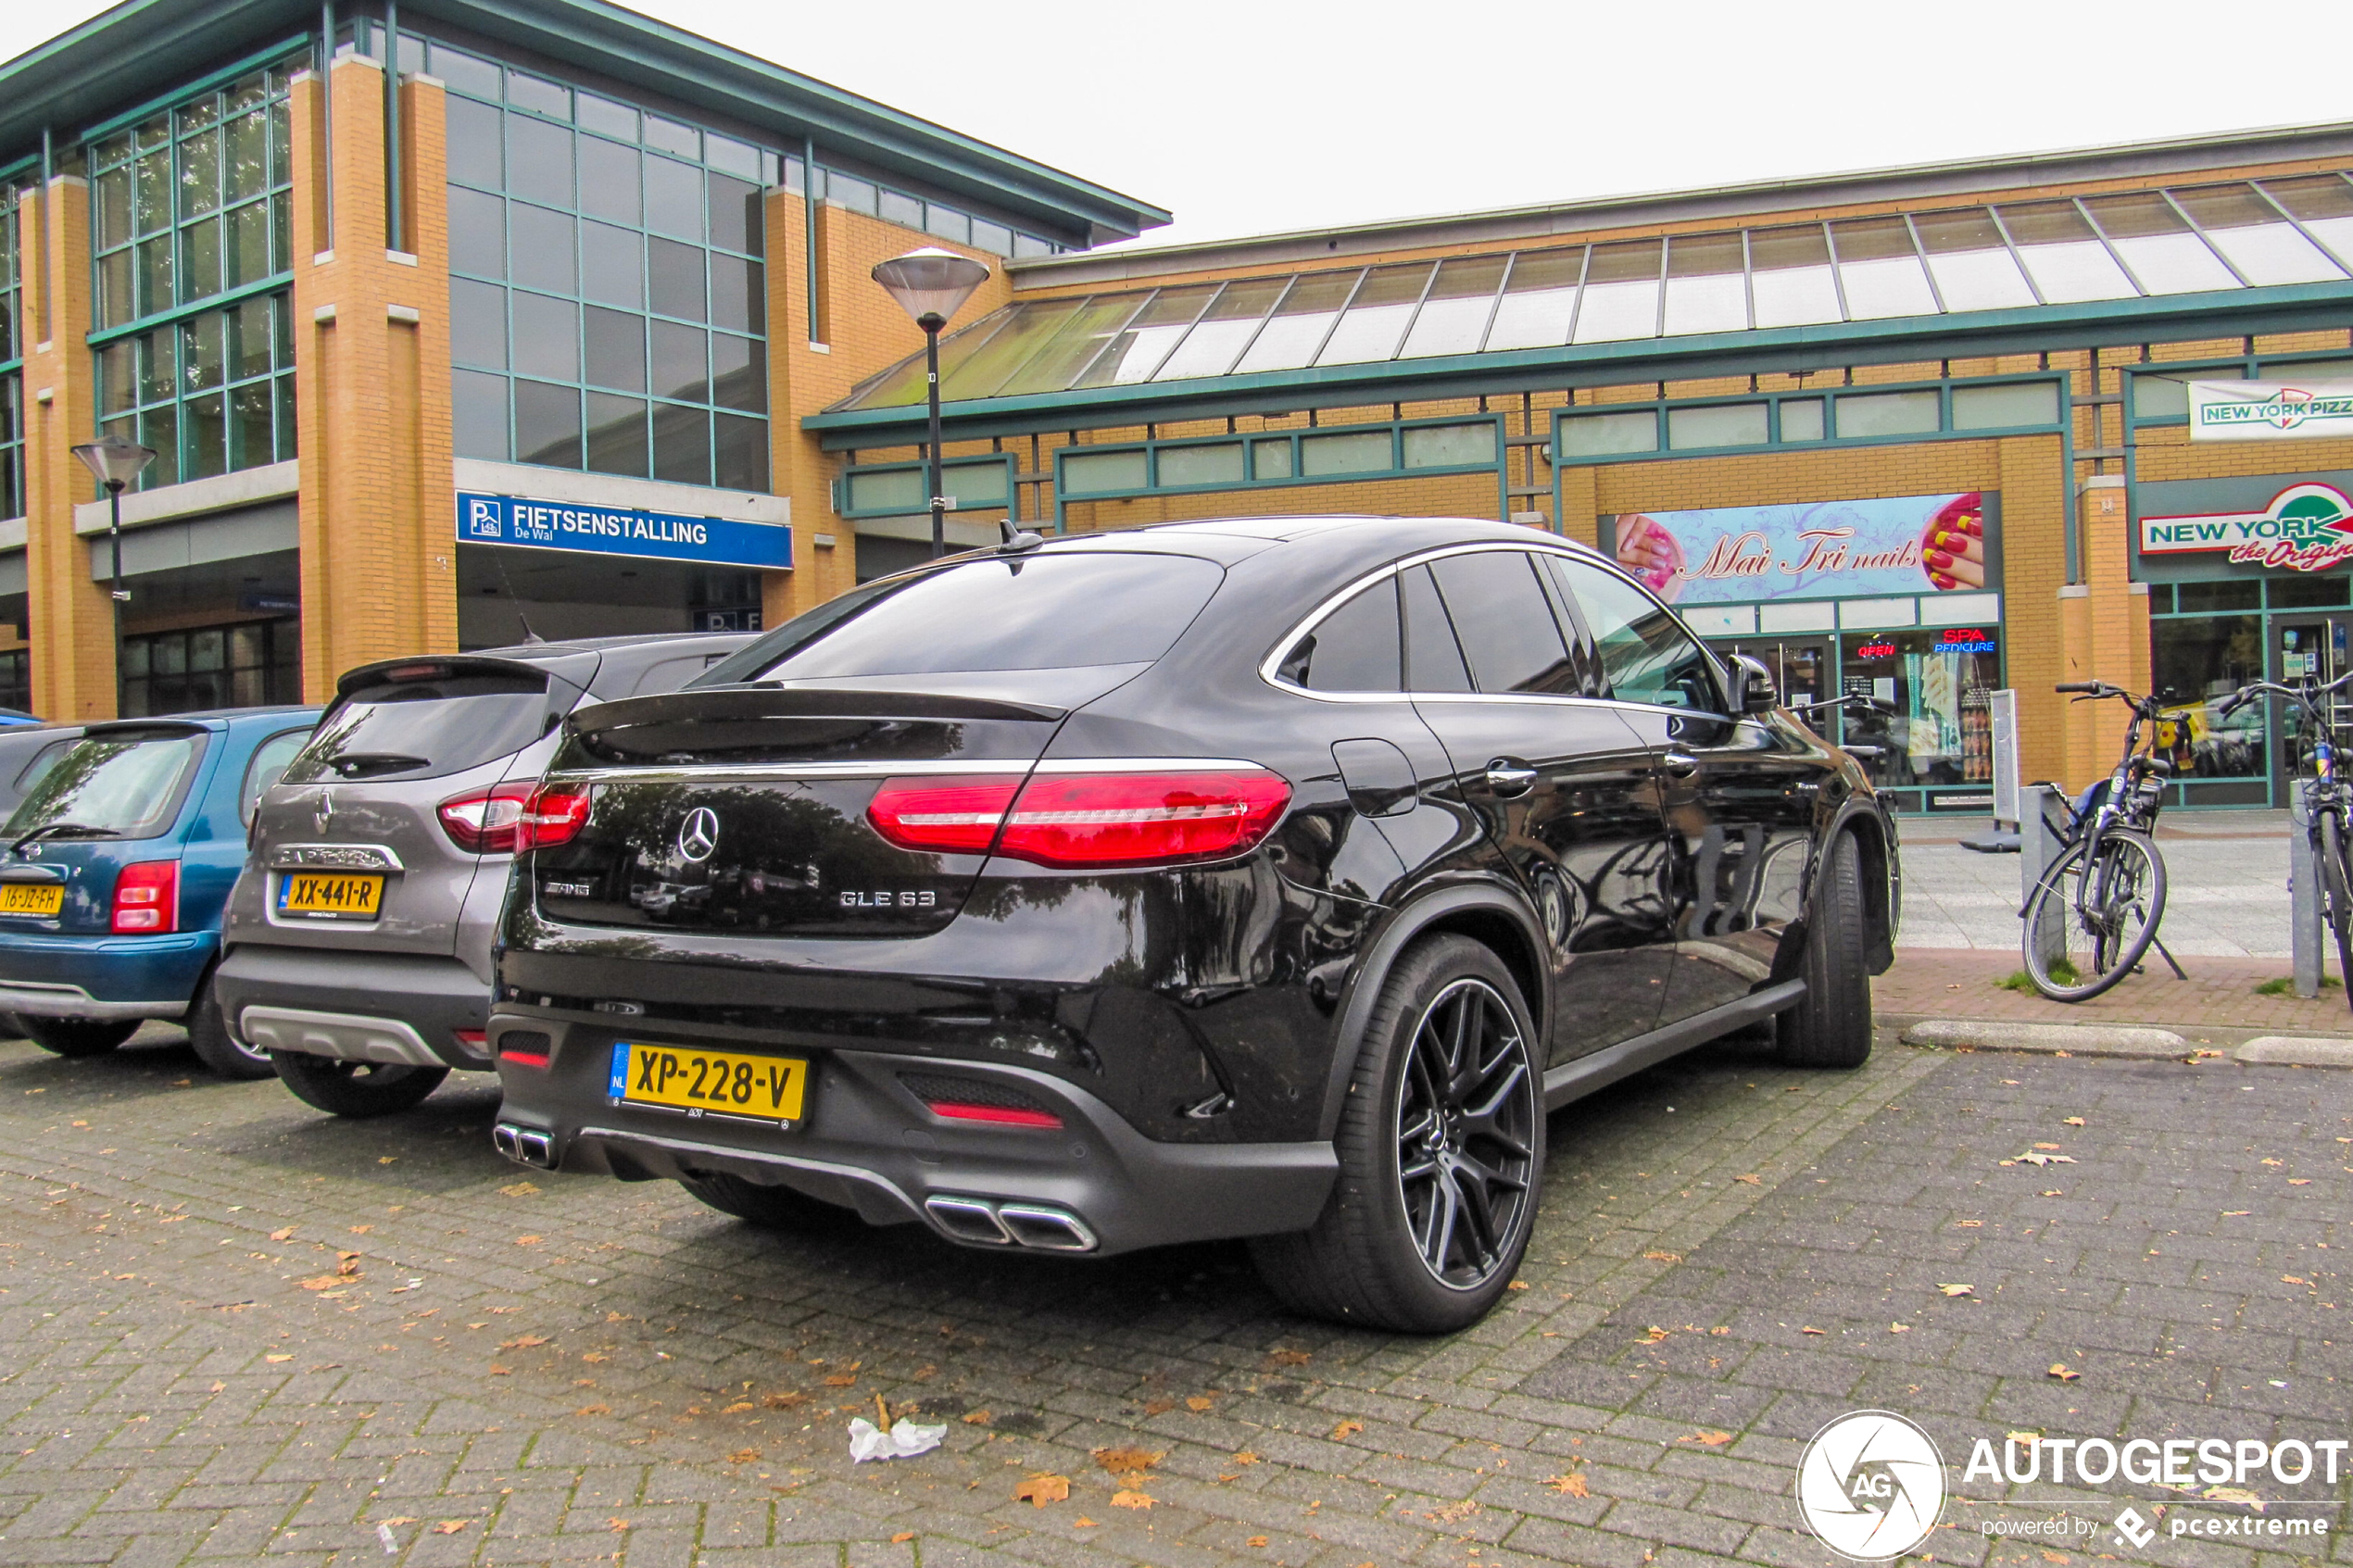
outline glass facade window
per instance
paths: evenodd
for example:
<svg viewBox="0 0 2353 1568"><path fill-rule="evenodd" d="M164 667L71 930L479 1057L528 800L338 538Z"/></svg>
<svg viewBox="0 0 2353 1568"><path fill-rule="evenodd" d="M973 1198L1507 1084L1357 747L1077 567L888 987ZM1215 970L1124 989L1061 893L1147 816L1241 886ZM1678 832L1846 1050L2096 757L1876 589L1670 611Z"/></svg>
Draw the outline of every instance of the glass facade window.
<svg viewBox="0 0 2353 1568"><path fill-rule="evenodd" d="M1664 331L1667 335L1740 331L1749 326L1744 235L1735 233L1671 239L1666 282Z"/></svg>
<svg viewBox="0 0 2353 1568"><path fill-rule="evenodd" d="M1663 246L1658 240L1642 240L1596 246L1591 258L1577 314L1573 341L1582 343L1648 337L1657 334Z"/></svg>
<svg viewBox="0 0 2353 1568"><path fill-rule="evenodd" d="M19 648L0 653L0 706L24 712L31 712L31 665L30 649Z"/></svg>
<svg viewBox="0 0 2353 1568"><path fill-rule="evenodd" d="M1356 363L1394 358L1435 270L1429 262L1375 269L1365 278L1315 360L1319 364Z"/></svg>
<svg viewBox="0 0 2353 1568"><path fill-rule="evenodd" d="M2258 286L2336 280L2345 273L2288 220L2287 215L2253 185L2235 183L2172 192L2181 210L2196 225L2249 285Z"/></svg>
<svg viewBox="0 0 2353 1568"><path fill-rule="evenodd" d="M1841 321L1841 298L1823 228L1817 223L1789 228L1759 231L1749 235L1751 278L1755 326L1763 328Z"/></svg>
<svg viewBox="0 0 2353 1568"><path fill-rule="evenodd" d="M124 716L140 717L224 707L288 703L300 701L299 622L292 618L127 636L123 642Z"/></svg>
<svg viewBox="0 0 2353 1568"><path fill-rule="evenodd" d="M817 194L822 199L905 227L1000 256L1024 258L1061 253L1065 246L926 198L885 187L844 172L819 168Z"/></svg>
<svg viewBox="0 0 2353 1568"><path fill-rule="evenodd" d="M1975 208L1923 215L1914 220L1938 291L1949 309L1968 311L2024 307L2039 303L2001 232L1989 210Z"/></svg>
<svg viewBox="0 0 2353 1568"><path fill-rule="evenodd" d="M2159 734L2181 776L2203 778L2262 777L2266 771L2268 702L2251 702L2226 720L2216 717L2221 702L2242 684L2264 676L2264 618L2259 612L2262 583L2249 579L2242 583L2178 585L2184 591L2221 587L2246 590L2256 613L2160 614L2152 621L2152 684L2164 702L2171 733ZM2217 595L2187 591L2183 609L2202 608Z"/></svg>
<svg viewBox="0 0 2353 1568"><path fill-rule="evenodd" d="M2084 207L2144 291L2154 295L2232 288L2238 285L2233 274L2161 192L2148 192L2092 198Z"/></svg>
<svg viewBox="0 0 2353 1568"><path fill-rule="evenodd" d="M449 82L449 209L456 444L459 455L751 491L769 489L766 274L761 191L778 155L519 71L497 69L434 44L434 70Z"/></svg>
<svg viewBox="0 0 2353 1568"><path fill-rule="evenodd" d="M1679 449L1726 447L1766 444L1768 438L1768 404L1760 403L1708 405L1672 408L1667 411L1668 446Z"/></svg>
<svg viewBox="0 0 2353 1568"><path fill-rule="evenodd" d="M2341 175L2324 174L2303 178L2263 182L2261 188L2268 196L2302 225L2305 232L2329 250L2339 266L2353 263L2353 184Z"/></svg>
<svg viewBox="0 0 2353 1568"><path fill-rule="evenodd" d="M24 345L21 315L22 300L17 192L0 187L0 517L14 518L24 514L22 382L21 368Z"/></svg>
<svg viewBox="0 0 2353 1568"><path fill-rule="evenodd" d="M1894 706L1894 714L1856 707L1843 713L1843 744L1880 746L1882 754L1865 762L1876 784L1887 785L1975 784L1992 781L1990 693L2000 685L1998 627L1844 633L1839 639L1842 691L1868 695Z"/></svg>
<svg viewBox="0 0 2353 1568"><path fill-rule="evenodd" d="M291 272L291 134L286 67L282 64L195 96L90 144L94 344L100 427L153 447L158 456L136 483L144 489L285 460L296 450L289 286Z"/></svg>

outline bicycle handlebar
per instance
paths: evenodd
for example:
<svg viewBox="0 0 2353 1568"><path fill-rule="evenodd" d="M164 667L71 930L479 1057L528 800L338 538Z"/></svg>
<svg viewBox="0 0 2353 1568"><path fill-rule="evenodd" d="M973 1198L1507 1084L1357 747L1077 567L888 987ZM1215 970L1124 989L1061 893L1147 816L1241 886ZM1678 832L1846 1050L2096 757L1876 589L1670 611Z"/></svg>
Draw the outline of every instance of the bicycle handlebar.
<svg viewBox="0 0 2353 1568"><path fill-rule="evenodd" d="M2055 693L2064 695L2078 694L2091 696L2101 695L2104 684L2096 682L2070 682L2057 684L2054 688Z"/></svg>

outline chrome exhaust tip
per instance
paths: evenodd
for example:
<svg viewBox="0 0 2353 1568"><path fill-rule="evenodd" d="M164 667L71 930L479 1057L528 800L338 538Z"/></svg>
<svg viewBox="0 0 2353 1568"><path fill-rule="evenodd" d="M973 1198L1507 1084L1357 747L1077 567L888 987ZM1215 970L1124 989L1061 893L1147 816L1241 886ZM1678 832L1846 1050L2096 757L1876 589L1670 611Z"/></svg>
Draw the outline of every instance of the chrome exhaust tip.
<svg viewBox="0 0 2353 1568"><path fill-rule="evenodd" d="M518 1145L518 1129L508 1123L497 1123L493 1128L492 1138L496 1151L511 1160L521 1160Z"/></svg>
<svg viewBox="0 0 2353 1568"><path fill-rule="evenodd" d="M933 1196L926 1198L924 1207L939 1227L954 1239L975 1245L1001 1246L1013 1245L1014 1238L988 1202L975 1198Z"/></svg>
<svg viewBox="0 0 2353 1568"><path fill-rule="evenodd" d="M540 1169L553 1170L557 1163L556 1151L551 1136L544 1131L502 1123L494 1125L492 1136L495 1149L511 1160Z"/></svg>
<svg viewBox="0 0 2353 1568"><path fill-rule="evenodd" d="M1020 1246L1034 1249L1073 1252L1091 1251L1099 1245L1096 1236L1075 1215L1058 1209L1037 1205L1003 1204L997 1210L998 1219Z"/></svg>

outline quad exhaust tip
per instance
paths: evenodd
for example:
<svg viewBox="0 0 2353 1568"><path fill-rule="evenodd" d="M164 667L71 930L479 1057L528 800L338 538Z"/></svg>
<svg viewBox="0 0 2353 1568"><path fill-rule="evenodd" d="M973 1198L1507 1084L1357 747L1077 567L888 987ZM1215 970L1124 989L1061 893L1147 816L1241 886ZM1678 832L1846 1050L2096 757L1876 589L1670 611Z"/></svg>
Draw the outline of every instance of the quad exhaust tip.
<svg viewBox="0 0 2353 1568"><path fill-rule="evenodd" d="M553 1170L557 1162L552 1138L544 1131L502 1123L494 1125L493 1143L498 1152L514 1160L540 1169Z"/></svg>
<svg viewBox="0 0 2353 1568"><path fill-rule="evenodd" d="M998 1203L978 1198L936 1195L925 1198L925 1208L933 1220L951 1238L973 1245L1067 1252L1091 1252L1100 1243L1083 1221L1066 1210L1050 1206L1022 1203Z"/></svg>

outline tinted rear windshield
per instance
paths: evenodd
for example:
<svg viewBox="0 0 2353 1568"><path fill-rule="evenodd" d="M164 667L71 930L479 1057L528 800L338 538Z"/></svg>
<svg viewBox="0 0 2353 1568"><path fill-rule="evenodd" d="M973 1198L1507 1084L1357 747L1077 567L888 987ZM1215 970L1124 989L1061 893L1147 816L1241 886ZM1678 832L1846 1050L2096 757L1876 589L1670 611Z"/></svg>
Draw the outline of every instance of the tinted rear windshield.
<svg viewBox="0 0 2353 1568"><path fill-rule="evenodd" d="M56 838L143 838L157 835L169 827L203 745L203 734L183 732L143 734L120 733L80 739L60 753L12 813L2 832L12 841L40 830Z"/></svg>
<svg viewBox="0 0 2353 1568"><path fill-rule="evenodd" d="M471 673L371 685L358 689L333 708L283 776L286 784L431 778L471 769L522 749L546 732L550 705L546 676L518 673Z"/></svg>
<svg viewBox="0 0 2353 1568"><path fill-rule="evenodd" d="M1045 669L1151 662L1163 655L1203 608L1223 579L1222 568L1194 557L1103 553L970 560L925 574L877 583L852 591L780 627L691 684L699 686L749 681Z"/></svg>

